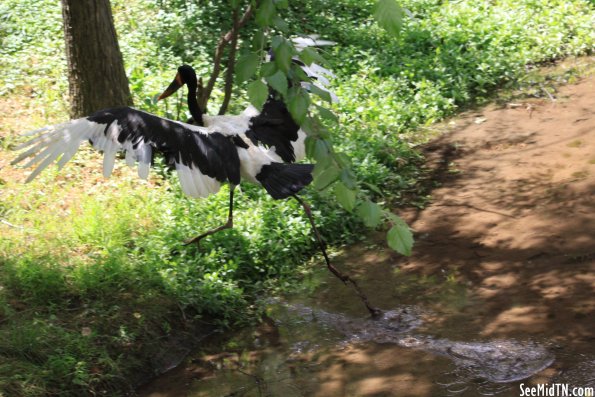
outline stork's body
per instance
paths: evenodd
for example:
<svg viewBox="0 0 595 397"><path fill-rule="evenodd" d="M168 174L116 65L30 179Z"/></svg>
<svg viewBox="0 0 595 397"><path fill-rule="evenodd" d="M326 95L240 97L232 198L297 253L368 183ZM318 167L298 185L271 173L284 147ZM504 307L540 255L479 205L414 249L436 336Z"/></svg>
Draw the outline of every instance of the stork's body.
<svg viewBox="0 0 595 397"><path fill-rule="evenodd" d="M282 199L294 195L311 182L313 166L309 164L292 164L304 156L304 144L305 134L293 120L284 103L270 95L260 112L251 107L239 115L225 116L204 116L200 110L196 98L196 76L189 66L181 66L174 80L159 99L169 96L184 84L188 85L188 105L192 115L200 126L171 120L129 107L121 107L101 110L89 116L33 132L34 138L16 149L26 149L12 164L18 163L29 157L33 157L24 167L37 166L26 181L32 180L51 163L57 160L60 168L73 157L82 142L88 141L104 154L103 171L105 177L110 177L117 153L124 151L127 164L132 166L138 163L138 175L147 179L153 156L158 152L164 156L167 164L176 169L183 192L192 197L205 197L218 191L223 183L230 183L230 208L228 221L224 228L232 226L233 189L243 180L263 186L274 199ZM198 241L211 231L189 241Z"/></svg>
<svg viewBox="0 0 595 397"><path fill-rule="evenodd" d="M196 98L197 78L190 67L181 66L174 80L159 99L169 96L184 84L188 85L188 106L197 125L170 120L129 107L121 107L101 110L87 117L48 127L28 134L36 136L15 149L25 149L12 163L16 164L32 156L26 167L38 164L26 181L32 180L44 169L56 160L60 169L75 155L81 143L88 141L97 149L104 152L103 172L106 177L111 176L117 152L124 151L127 164L133 166L138 162L138 173L141 178L147 178L154 153L161 153L169 165L176 168L183 192L192 197L205 197L218 191L223 183L228 182L230 186L229 213L227 223L186 241L187 244L198 242L205 237L233 226L233 201L234 189L242 179L263 186L274 199L293 197L303 206L330 271L345 283L351 283L372 315L378 317L379 310L371 306L355 281L342 273L331 264L322 239L316 228L309 206L296 194L311 182L313 165L293 163L304 156L304 133L294 121L285 105L271 94L260 112L253 108L234 116L204 116L199 108Z"/></svg>
<svg viewBox="0 0 595 397"><path fill-rule="evenodd" d="M262 126L253 127L254 122L259 123L259 116L230 116L222 129L220 125L202 127L163 118L128 107L120 107L97 112L90 116L38 130L39 135L16 149L28 149L12 162L17 163L29 157L34 156L25 167L39 164L26 181L33 179L44 169L56 159L60 168L75 154L81 143L88 141L104 154L103 171L105 177L109 177L113 168L117 152L124 151L127 164L131 166L138 162L139 177L147 179L152 158L155 152L163 153L167 163L176 168L184 192L191 197L205 197L218 191L222 183L239 184L241 179L267 187L265 178L261 174L269 168L291 162L303 156L303 132L294 131L295 140L277 137L283 145L280 149L264 144L261 140L268 140L263 134ZM288 194L272 190L270 194L275 198L285 198ZM301 166L292 165L292 169L307 169Z"/></svg>

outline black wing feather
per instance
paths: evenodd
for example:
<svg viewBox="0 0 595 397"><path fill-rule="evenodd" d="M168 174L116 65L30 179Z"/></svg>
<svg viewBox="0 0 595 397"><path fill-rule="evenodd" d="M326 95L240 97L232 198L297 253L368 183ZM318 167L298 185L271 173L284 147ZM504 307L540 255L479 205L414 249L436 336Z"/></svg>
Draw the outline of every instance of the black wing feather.
<svg viewBox="0 0 595 397"><path fill-rule="evenodd" d="M234 184L240 184L240 165L237 150L232 140L220 133L216 132L205 134L193 130L179 123L127 107L119 107L99 111L86 118L90 121L106 125L105 134L113 122L117 122L120 130L118 137L120 143L128 141L135 145L143 141L149 144L164 155L168 163L178 162L193 168L197 166L201 173L222 182L229 181Z"/></svg>
<svg viewBox="0 0 595 397"><path fill-rule="evenodd" d="M280 100L270 96L264 105L260 114L251 119L250 130L246 132L246 136L255 144L261 143L270 147L274 146L276 152L283 161L291 163L296 159L292 143L298 140L299 125L293 119L286 105Z"/></svg>

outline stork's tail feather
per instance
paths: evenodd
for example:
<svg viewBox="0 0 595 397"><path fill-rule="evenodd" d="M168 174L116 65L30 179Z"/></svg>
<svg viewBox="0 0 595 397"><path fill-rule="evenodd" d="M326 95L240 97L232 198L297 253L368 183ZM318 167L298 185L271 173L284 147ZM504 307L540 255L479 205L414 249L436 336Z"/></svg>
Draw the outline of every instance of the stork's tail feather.
<svg viewBox="0 0 595 397"><path fill-rule="evenodd" d="M271 196L275 199L284 199L297 193L312 182L312 173L314 166L311 164L292 164L276 163L274 162L264 166L256 178Z"/></svg>

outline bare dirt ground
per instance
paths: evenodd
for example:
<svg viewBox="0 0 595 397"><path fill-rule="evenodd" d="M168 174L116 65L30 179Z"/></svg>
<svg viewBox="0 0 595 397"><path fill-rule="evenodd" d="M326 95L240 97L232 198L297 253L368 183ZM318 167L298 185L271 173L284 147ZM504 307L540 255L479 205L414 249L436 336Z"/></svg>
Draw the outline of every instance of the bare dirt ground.
<svg viewBox="0 0 595 397"><path fill-rule="evenodd" d="M579 344L593 342L595 320L595 76L582 79L578 84L561 87L554 101L548 99L509 104L505 107L493 106L463 115L451 124L452 132L435 141L426 148L441 186L432 192L432 204L423 210L407 212L406 216L417 235L416 247L411 259L398 260L401 271L422 274L435 274L447 268L466 280L470 294L484 302L481 322L482 334L495 336L516 332L546 334Z"/></svg>
<svg viewBox="0 0 595 397"><path fill-rule="evenodd" d="M472 284L471 293L485 302L486 317L482 325L484 335L496 335L514 330L534 333L570 336L575 343L592 339L595 322L595 120L595 77L588 77L576 84L560 88L555 100L526 101L520 106L513 104L503 108L494 106L458 118L452 132L428 147L437 172L446 165L449 169L441 178L442 187L432 191L433 201L429 208L407 215L418 237L415 253L401 268L411 272L434 273L442 268L455 269Z"/></svg>

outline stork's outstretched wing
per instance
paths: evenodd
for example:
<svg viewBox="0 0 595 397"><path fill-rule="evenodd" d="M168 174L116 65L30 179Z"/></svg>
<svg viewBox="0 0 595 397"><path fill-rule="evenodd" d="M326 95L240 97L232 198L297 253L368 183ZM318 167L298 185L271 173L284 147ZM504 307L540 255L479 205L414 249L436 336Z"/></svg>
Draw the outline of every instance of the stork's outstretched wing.
<svg viewBox="0 0 595 397"><path fill-rule="evenodd" d="M15 149L20 150L27 149L11 163L16 164L32 156L24 167L37 166L28 178L27 183L33 179L50 164L57 160L60 169L74 156L82 142L87 141L104 154L103 173L107 177L111 174L117 152L125 151L126 162L132 167L138 161L138 173L141 178L147 179L153 153L158 152L163 154L169 164L175 165L183 189L186 194L193 197L204 197L217 192L224 181L239 185L240 179L240 166L237 150L231 137L203 128L170 120L128 107L120 107L100 111L90 116L28 133L35 137Z"/></svg>

